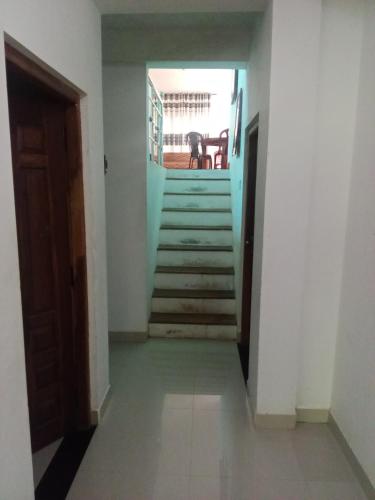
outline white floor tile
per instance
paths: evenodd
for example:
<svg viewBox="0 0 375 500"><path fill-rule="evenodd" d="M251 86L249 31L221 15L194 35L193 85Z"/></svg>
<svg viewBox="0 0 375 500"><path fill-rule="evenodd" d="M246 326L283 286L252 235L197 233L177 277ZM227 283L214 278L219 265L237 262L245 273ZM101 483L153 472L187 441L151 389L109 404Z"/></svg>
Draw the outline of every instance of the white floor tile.
<svg viewBox="0 0 375 500"><path fill-rule="evenodd" d="M152 500L189 500L189 480L188 476L166 476L162 475L157 477L154 489Z"/></svg>
<svg viewBox="0 0 375 500"><path fill-rule="evenodd" d="M357 483L349 482L332 482L328 481L320 482L307 482L307 500L364 500L367 499Z"/></svg>
<svg viewBox="0 0 375 500"><path fill-rule="evenodd" d="M236 346L234 343L196 340L155 340L140 344L116 343L111 349L111 379L113 396L103 421L95 433L68 496L70 500L274 500L364 500L349 466L328 427L324 425L299 425L295 431L256 430L252 424Z"/></svg>

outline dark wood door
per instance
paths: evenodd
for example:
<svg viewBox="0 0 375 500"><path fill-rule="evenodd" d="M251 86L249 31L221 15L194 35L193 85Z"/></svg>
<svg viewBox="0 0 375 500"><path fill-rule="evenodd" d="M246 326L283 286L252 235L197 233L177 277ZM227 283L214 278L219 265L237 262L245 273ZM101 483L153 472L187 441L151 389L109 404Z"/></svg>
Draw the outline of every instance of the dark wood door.
<svg viewBox="0 0 375 500"><path fill-rule="evenodd" d="M258 127L256 124L250 131L248 138L248 159L246 181L246 208L244 218L244 235L243 268L243 282L242 309L240 351L241 361L243 371L246 381L248 377L249 362L250 332L251 300L253 271L254 238L256 185L258 142Z"/></svg>
<svg viewBox="0 0 375 500"><path fill-rule="evenodd" d="M73 355L72 307L70 256L68 185L69 181L65 142L65 104L40 91L29 89L26 93L20 84L8 87L17 228L24 330L26 368L32 449L36 451L63 435L73 427L74 405L74 393L72 376Z"/></svg>

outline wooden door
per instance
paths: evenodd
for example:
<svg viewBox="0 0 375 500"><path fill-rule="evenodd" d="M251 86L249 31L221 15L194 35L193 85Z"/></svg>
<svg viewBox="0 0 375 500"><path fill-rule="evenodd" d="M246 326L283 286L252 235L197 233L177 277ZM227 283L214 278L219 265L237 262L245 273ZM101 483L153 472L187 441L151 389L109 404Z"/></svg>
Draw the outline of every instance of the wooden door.
<svg viewBox="0 0 375 500"><path fill-rule="evenodd" d="M243 261L243 277L242 310L240 350L241 362L243 371L246 381L248 377L250 337L251 296L252 290L253 266L254 242L255 212L256 180L257 168L258 138L258 127L257 122L250 130L248 137L248 156L246 182L246 192L245 199L246 206L244 218L244 238Z"/></svg>
<svg viewBox="0 0 375 500"><path fill-rule="evenodd" d="M69 211L68 195L69 185L65 139L65 118L66 104L40 91L10 83L8 89L16 213L24 331L27 383L32 447L35 452L73 428L74 412L72 304L71 285Z"/></svg>

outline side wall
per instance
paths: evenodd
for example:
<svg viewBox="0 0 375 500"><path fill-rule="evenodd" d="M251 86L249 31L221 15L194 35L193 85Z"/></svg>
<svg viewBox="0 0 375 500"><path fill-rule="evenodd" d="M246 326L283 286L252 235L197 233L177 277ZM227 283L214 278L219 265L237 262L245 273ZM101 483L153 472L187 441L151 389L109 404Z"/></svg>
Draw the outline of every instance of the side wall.
<svg viewBox="0 0 375 500"><path fill-rule="evenodd" d="M132 65L103 66L104 113L104 133L105 149L109 164L109 168L106 181L107 220L109 323L109 331L119 332L146 333L148 320L147 313L147 287L148 279L146 262L148 257L147 236L147 205L146 132L146 64Z"/></svg>
<svg viewBox="0 0 375 500"><path fill-rule="evenodd" d="M299 364L300 332L301 328L308 228L310 183L313 165L314 133L316 109L321 9L320 3L307 0L286 0L273 3L270 93L270 104L263 240L258 358L256 412L261 415L270 414L293 416L295 414Z"/></svg>
<svg viewBox="0 0 375 500"><path fill-rule="evenodd" d="M148 253L147 257L148 279L148 315L151 311L151 302L154 283L154 275L157 259L157 249L159 242L159 231L161 223L161 212L163 203L164 185L166 174L166 169L148 160L147 167L147 233Z"/></svg>
<svg viewBox="0 0 375 500"><path fill-rule="evenodd" d="M82 114L85 197L89 293L91 406L96 410L103 399L109 383L108 368L106 261L102 123L101 51L100 16L90 0L74 1L41 0L36 3L30 0L3 0L1 4L0 29L2 39L5 33L21 44L51 68L86 93L86 97L82 100ZM1 386L0 425L0 497L10 499L34 499L25 376L24 350L15 217L4 52L1 47L0 55L0 225L2 232L2 242L0 246L0 315L2 319L2 332L0 338L0 382Z"/></svg>
<svg viewBox="0 0 375 500"><path fill-rule="evenodd" d="M371 0L366 0L363 41L362 47L353 162L350 187L348 219L346 235L341 298L332 407L332 414L375 487L375 358L375 309L374 305L375 289L375 261L374 254L375 216L374 211L375 189L374 164L375 152L374 132L375 128L375 30L375 3Z"/></svg>
<svg viewBox="0 0 375 500"><path fill-rule="evenodd" d="M315 148L311 195L308 248L307 252L301 351L297 407L308 409L330 409L331 403L335 350L343 260L350 173L352 162L358 87L361 42L362 38L362 0L323 0L322 12L317 113L315 132Z"/></svg>
<svg viewBox="0 0 375 500"><path fill-rule="evenodd" d="M233 242L234 256L235 280L236 307L237 313L237 321L238 331L241 327L241 312L242 290L242 264L241 260L242 256L241 245L242 237L243 186L243 178L246 142L245 141L245 130L248 124L248 96L247 73L246 69L240 69L238 79L238 92L242 89L243 94L242 103L242 117L241 144L240 155L237 157L232 155L233 142L234 138L233 133L235 124L236 106L236 102L231 106L230 138L228 152L228 160L230 164L231 193L232 211Z"/></svg>
<svg viewBox="0 0 375 500"><path fill-rule="evenodd" d="M262 280L262 267L265 197L267 167L270 91L271 53L272 37L272 4L271 2L258 29L254 41L248 67L248 114L250 122L259 112L259 133L258 156L256 193L254 250L253 267L251 326L248 387L253 407L257 407L258 362L259 348L260 307Z"/></svg>

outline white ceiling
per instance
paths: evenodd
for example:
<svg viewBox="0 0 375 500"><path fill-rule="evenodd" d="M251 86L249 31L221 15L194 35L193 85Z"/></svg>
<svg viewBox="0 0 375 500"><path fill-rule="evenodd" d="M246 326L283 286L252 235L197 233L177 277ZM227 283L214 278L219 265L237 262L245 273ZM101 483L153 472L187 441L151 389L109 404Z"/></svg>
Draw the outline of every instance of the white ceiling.
<svg viewBox="0 0 375 500"><path fill-rule="evenodd" d="M124 14L171 13L226 12L255 12L264 10L268 0L94 0L101 13L106 14Z"/></svg>

